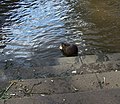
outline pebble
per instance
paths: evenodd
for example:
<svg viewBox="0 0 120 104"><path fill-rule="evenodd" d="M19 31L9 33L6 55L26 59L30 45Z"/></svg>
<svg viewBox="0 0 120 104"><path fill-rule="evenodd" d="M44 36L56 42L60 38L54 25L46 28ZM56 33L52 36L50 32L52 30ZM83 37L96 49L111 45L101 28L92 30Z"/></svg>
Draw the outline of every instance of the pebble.
<svg viewBox="0 0 120 104"><path fill-rule="evenodd" d="M73 73L71 74L76 74L78 72L75 70L71 72Z"/></svg>

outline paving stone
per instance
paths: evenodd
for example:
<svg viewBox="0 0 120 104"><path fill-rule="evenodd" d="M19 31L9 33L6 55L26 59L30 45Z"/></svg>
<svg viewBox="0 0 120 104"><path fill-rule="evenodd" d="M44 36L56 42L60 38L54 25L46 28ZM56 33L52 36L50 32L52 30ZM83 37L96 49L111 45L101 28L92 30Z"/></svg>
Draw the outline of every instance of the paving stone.
<svg viewBox="0 0 120 104"><path fill-rule="evenodd" d="M8 92L11 96L12 94L16 96L12 96L14 97L21 97L33 94L45 94L49 95L47 94L60 93L67 93L79 91L81 91L96 90L100 89L100 87L97 79L96 78L95 74L89 74L87 75L78 75L66 77L47 78L33 79L18 81L17 80L15 81L16 83L12 86Z"/></svg>
<svg viewBox="0 0 120 104"><path fill-rule="evenodd" d="M56 94L51 95L39 96L38 95L33 97L26 97L21 99L21 98L12 99L6 100L6 103L4 104L120 104L120 89L111 89L107 90L93 91L85 92L81 93L81 92L72 93Z"/></svg>
<svg viewBox="0 0 120 104"><path fill-rule="evenodd" d="M73 92L74 90L67 81L63 80L63 77L62 79L56 78L58 79L42 79L36 80L32 79L34 80L29 80L16 83L15 85L11 87L11 88L8 92L9 95L15 95L13 96L11 97L21 97L30 96L36 94L45 94L47 95L55 93L64 93Z"/></svg>
<svg viewBox="0 0 120 104"><path fill-rule="evenodd" d="M92 73L100 72L98 73L103 72L111 71L120 70L120 61L107 61L105 62L99 62L86 64L82 64L80 67L81 70L84 70L84 72L87 71L85 72Z"/></svg>
<svg viewBox="0 0 120 104"><path fill-rule="evenodd" d="M66 76L80 74L92 73L99 72L104 72L114 70L120 70L120 60L118 60L117 59L119 58L119 53L115 53L117 54L108 54L110 58L109 59L109 60L101 62L102 61L98 61L99 57L96 55L88 55L79 57L64 57L56 59L56 61L54 60L56 64L57 65L47 66L35 67L23 69L18 68L9 70L4 70L4 75L4 77L2 73L1 75L0 73L0 77L2 77L10 79L22 79L37 78L54 77L62 76ZM116 62L113 60L117 60ZM76 73L73 72L77 71L76 72Z"/></svg>
<svg viewBox="0 0 120 104"><path fill-rule="evenodd" d="M119 61L120 59L120 53L112 53L110 54L95 55L87 55L83 56L71 57L65 57L59 58L56 60L58 63L59 64L71 64L78 63L83 64L81 63L86 64L87 64L99 62L114 61Z"/></svg>
<svg viewBox="0 0 120 104"><path fill-rule="evenodd" d="M112 62L112 60L110 61L103 62L104 66L107 72L108 71L115 70L113 71L117 70L120 70L120 60L116 61L113 60Z"/></svg>
<svg viewBox="0 0 120 104"><path fill-rule="evenodd" d="M105 55L107 56L109 60L113 60L116 61L120 60L120 53L113 53Z"/></svg>
<svg viewBox="0 0 120 104"><path fill-rule="evenodd" d="M20 80L21 81L17 80L16 79L15 84L12 85L8 92L8 94L13 95L15 95L11 97L22 97L33 94L47 94L45 95L54 94L67 93L80 92L96 90L109 88L119 88L120 86L120 79L119 77L120 73L119 71L117 72L109 72L97 74L96 73L94 74L74 75L76 76L63 77L47 78L34 79Z"/></svg>
<svg viewBox="0 0 120 104"><path fill-rule="evenodd" d="M79 75L84 74L95 73L99 73L103 72L120 70L120 61L108 61L104 62L100 62L88 64L78 64L70 65L72 64L61 65L51 66L41 67L37 67L25 69L13 69L9 71L10 70L4 70L4 77L2 73L1 76L2 74L2 79L5 80L5 78L10 79L10 78L13 79L25 79L38 78L42 78L59 77L63 77L73 75Z"/></svg>
<svg viewBox="0 0 120 104"><path fill-rule="evenodd" d="M90 55L80 56L81 59L83 64L87 64L99 62L113 61L119 61L120 59L120 53L113 53L104 55L103 54L101 55Z"/></svg>
<svg viewBox="0 0 120 104"><path fill-rule="evenodd" d="M98 58L96 55L85 55L87 56L82 56L80 57L82 61L83 64L86 64L95 63Z"/></svg>
<svg viewBox="0 0 120 104"><path fill-rule="evenodd" d="M5 101L4 100L0 100L0 104L6 104L4 103Z"/></svg>
<svg viewBox="0 0 120 104"><path fill-rule="evenodd" d="M97 76L101 83L102 88L106 89L107 87L107 89L114 88L120 88L120 71L116 71L118 72L109 72L105 73L97 74Z"/></svg>
<svg viewBox="0 0 120 104"><path fill-rule="evenodd" d="M119 89L120 87L120 80L119 75L120 77L120 72L117 70L120 70L120 53L117 53L113 54L108 54L104 56L100 59L100 56L94 55L90 55L78 57L68 57L60 58L55 61L56 65L57 66L36 67L29 69L14 69L9 72L8 70L4 71L4 75L8 75L5 77L10 78L16 78L20 79L31 78L40 78L38 79L17 80L10 82L13 83L9 90L8 89L7 93L11 98L17 98L13 99L13 103L11 100L7 100L11 102L5 102L1 101L0 104L4 103L5 104L14 104L14 100L18 104L26 104L30 102L38 104L37 101L44 104L45 103L52 104L57 103L78 104L103 104L118 104L118 100L120 102L118 94L119 90L117 90L113 91L113 87L115 89ZM109 72L96 74L98 72L110 71L113 70L115 71ZM73 100L73 102L69 101L73 98L78 98L78 100ZM82 71L84 75L79 75ZM38 95L42 95L39 99ZM83 94L83 98L82 99L81 94ZM86 99L86 95L88 99L87 101ZM22 99L17 99L18 98L24 98ZM93 75L89 73L94 73ZM35 97L33 99L33 96L37 96ZM104 101L101 103L102 99ZM87 71L89 74L87 74L86 75ZM31 97L31 100L28 98ZM18 101L21 100L21 103ZM67 98L63 98L63 96L65 97ZM48 77L50 78L45 78ZM110 92L107 91L109 90ZM60 99L59 97L60 94ZM94 100L92 99L95 98ZM79 101L80 103L77 102Z"/></svg>
<svg viewBox="0 0 120 104"><path fill-rule="evenodd" d="M100 62L85 64L78 64L80 63L74 64L65 64L53 66L37 67L22 69L18 68L20 69L13 69L9 71L10 70L5 70L4 73L4 75L8 75L5 77L9 78L18 79L26 79L37 78L56 77L60 77L64 76L62 77L73 75L85 74L92 73L101 72L120 70L120 61L108 61L104 62Z"/></svg>
<svg viewBox="0 0 120 104"><path fill-rule="evenodd" d="M66 64L74 64L81 63L79 61L79 57L78 56L76 57L67 57L59 58L55 61L59 62L57 63L61 65Z"/></svg>
<svg viewBox="0 0 120 104"><path fill-rule="evenodd" d="M84 69L81 68L80 70L80 64L75 64L73 65L67 64L65 65L61 65L51 66L41 67L37 67L25 69L12 69L10 72L7 70L6 69L5 74L9 76L6 77L10 77L11 76L15 79L25 79L36 78L40 78L53 77L66 76L80 74L81 72L84 73L82 72L86 73ZM73 71L76 71L76 73L73 73Z"/></svg>
<svg viewBox="0 0 120 104"><path fill-rule="evenodd" d="M36 78L45 77L43 78L48 77L59 77L64 76L62 77L66 76L80 74L82 72L86 73L85 70L81 69L80 68L80 64L75 64L73 65L67 64L65 65L59 65L53 66L43 67L42 69L38 68L34 68L34 73ZM73 71L76 71L76 73L73 73Z"/></svg>

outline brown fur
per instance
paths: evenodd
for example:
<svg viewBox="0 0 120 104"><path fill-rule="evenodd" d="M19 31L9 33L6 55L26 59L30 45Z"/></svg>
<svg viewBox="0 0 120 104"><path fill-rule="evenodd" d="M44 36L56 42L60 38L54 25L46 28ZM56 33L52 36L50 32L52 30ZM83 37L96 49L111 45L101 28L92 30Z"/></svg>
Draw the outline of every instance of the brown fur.
<svg viewBox="0 0 120 104"><path fill-rule="evenodd" d="M63 54L63 55L68 56L77 56L78 54L78 47L76 45L72 44L65 43L61 43L62 49L60 49Z"/></svg>

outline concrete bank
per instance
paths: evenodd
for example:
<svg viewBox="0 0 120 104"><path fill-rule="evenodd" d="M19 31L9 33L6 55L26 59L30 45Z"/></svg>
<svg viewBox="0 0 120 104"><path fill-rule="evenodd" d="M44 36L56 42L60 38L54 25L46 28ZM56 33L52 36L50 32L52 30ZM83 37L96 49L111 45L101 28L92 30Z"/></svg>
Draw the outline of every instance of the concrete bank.
<svg viewBox="0 0 120 104"><path fill-rule="evenodd" d="M116 53L114 54L108 54L104 56L101 57L96 55L92 55L73 57L68 57L56 59L56 64L51 66L46 66L36 67L25 69L14 69L10 72L4 72L4 74L8 74L13 77L13 79L20 76L20 80L12 80L6 88L6 90L2 93L1 97L0 104L49 104L116 104L120 103L120 98L119 94L120 90L120 59L120 53ZM5 100L2 99L4 98Z"/></svg>
<svg viewBox="0 0 120 104"><path fill-rule="evenodd" d="M29 97L25 97L21 99L20 98L5 100L0 101L0 104L120 104L120 89L110 89L106 90L97 91L87 92L83 92L69 93L49 95L43 96Z"/></svg>
<svg viewBox="0 0 120 104"><path fill-rule="evenodd" d="M113 72L109 72L97 74L93 74L77 75L59 78L58 77L52 78L47 78L33 79L21 80L17 80L11 81L11 85L8 91L7 92L7 96L9 96L9 99L3 100L2 99L0 104L23 104L27 104L25 103L29 102L29 104L116 104L120 103L119 101L120 97L119 95L120 93L120 73L119 71L115 72L111 71Z"/></svg>
<svg viewBox="0 0 120 104"><path fill-rule="evenodd" d="M29 79L40 78L57 77L62 77L72 75L84 74L95 73L107 72L111 71L120 70L120 53L113 53L111 54L107 54L104 56L94 55L90 55L74 57L64 57L56 59L54 59L55 63L55 65L52 65L48 66L48 65L37 67L25 68L21 68L19 67L14 69L8 70L1 70L0 77L0 78L6 76L7 78L18 79ZM47 61L46 63L48 63Z"/></svg>

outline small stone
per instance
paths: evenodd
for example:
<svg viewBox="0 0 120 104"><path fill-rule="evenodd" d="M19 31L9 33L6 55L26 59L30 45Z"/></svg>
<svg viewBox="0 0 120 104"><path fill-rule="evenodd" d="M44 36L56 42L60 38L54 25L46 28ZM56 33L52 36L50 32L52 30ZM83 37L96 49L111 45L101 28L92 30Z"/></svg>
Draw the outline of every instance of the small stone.
<svg viewBox="0 0 120 104"><path fill-rule="evenodd" d="M63 101L66 101L66 99L63 99Z"/></svg>
<svg viewBox="0 0 120 104"><path fill-rule="evenodd" d="M20 93L23 91L21 90L17 91Z"/></svg>
<svg viewBox="0 0 120 104"><path fill-rule="evenodd" d="M45 96L45 94L41 94L41 96Z"/></svg>
<svg viewBox="0 0 120 104"><path fill-rule="evenodd" d="M18 89L20 93L23 89L22 88L18 88Z"/></svg>
<svg viewBox="0 0 120 104"><path fill-rule="evenodd" d="M32 71L35 72L35 70Z"/></svg>
<svg viewBox="0 0 120 104"><path fill-rule="evenodd" d="M71 72L73 73L71 74L76 74L78 72L75 70Z"/></svg>
<svg viewBox="0 0 120 104"><path fill-rule="evenodd" d="M47 80L43 81L46 82L47 82Z"/></svg>
<svg viewBox="0 0 120 104"><path fill-rule="evenodd" d="M19 81L21 82L25 81L23 80L23 79Z"/></svg>
<svg viewBox="0 0 120 104"><path fill-rule="evenodd" d="M29 90L27 87L26 91L28 92Z"/></svg>
<svg viewBox="0 0 120 104"><path fill-rule="evenodd" d="M24 86L22 85L24 84L20 84L20 87Z"/></svg>
<svg viewBox="0 0 120 104"><path fill-rule="evenodd" d="M54 82L54 80L51 80L51 82Z"/></svg>
<svg viewBox="0 0 120 104"><path fill-rule="evenodd" d="M10 94L10 96L15 96L17 94L12 93L14 94Z"/></svg>

